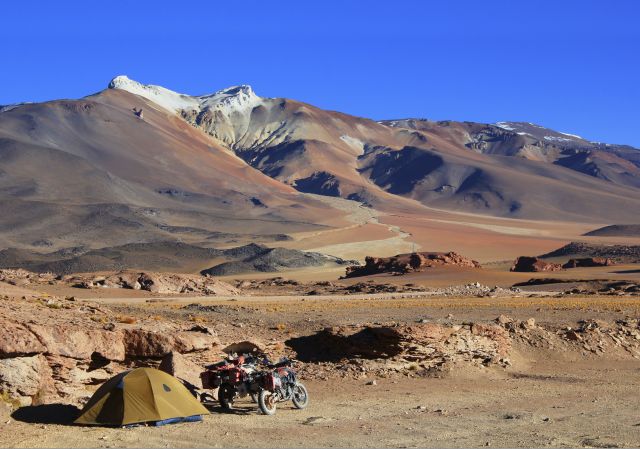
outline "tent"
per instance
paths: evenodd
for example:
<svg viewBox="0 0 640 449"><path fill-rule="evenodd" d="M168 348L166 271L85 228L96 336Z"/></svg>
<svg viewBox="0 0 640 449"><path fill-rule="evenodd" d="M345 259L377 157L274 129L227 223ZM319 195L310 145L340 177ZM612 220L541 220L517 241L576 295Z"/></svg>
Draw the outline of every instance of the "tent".
<svg viewBox="0 0 640 449"><path fill-rule="evenodd" d="M209 414L208 410L184 387L178 379L162 371L151 368L140 368L120 373L103 384L94 394L84 408L74 423L81 424L114 425L120 426L145 422L167 423L182 420L191 420L200 415Z"/></svg>

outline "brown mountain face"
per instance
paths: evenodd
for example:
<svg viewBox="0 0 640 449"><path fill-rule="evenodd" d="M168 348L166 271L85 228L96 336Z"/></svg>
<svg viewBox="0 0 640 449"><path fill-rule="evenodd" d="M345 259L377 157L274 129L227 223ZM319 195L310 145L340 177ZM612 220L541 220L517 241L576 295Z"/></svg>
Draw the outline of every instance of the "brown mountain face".
<svg viewBox="0 0 640 449"><path fill-rule="evenodd" d="M384 209L386 203L394 200L383 192L414 199L427 206L507 217L542 219L601 219L612 214L631 218L624 209L640 200L640 159L635 159L637 150L618 146L609 148L572 137L561 140L563 134L530 125L539 133L549 132L549 140L532 134L522 134L499 126L464 122L434 122L423 120L398 120L379 123L334 112L324 111L309 105L285 99L267 99L244 116L242 129L219 136L220 117L206 111L198 115L182 112L183 117L209 134L226 139L227 146L253 167L301 191L354 199ZM609 182L600 183L595 178Z"/></svg>
<svg viewBox="0 0 640 449"><path fill-rule="evenodd" d="M319 201L303 197L293 188L270 178L249 166L216 141L172 114L140 97L125 91L109 89L96 95L75 101L59 101L21 106L0 114L0 202L3 212L0 218L1 246L33 244L56 247L75 245L108 245L144 241L179 239L213 241L229 236L283 234L296 231L322 229L323 218L331 209ZM132 107L143 107L143 120L132 114Z"/></svg>
<svg viewBox="0 0 640 449"><path fill-rule="evenodd" d="M428 214L435 209L497 217L586 223L635 223L640 205L640 151L631 147L596 143L526 123L504 122L496 124L408 119L378 122L318 108L290 99L258 97L248 86L239 86L199 97L178 94L160 87L143 85L120 76L105 91L79 100L62 100L0 109L0 247L26 247L52 251L79 245L94 248L140 242L179 241L206 246L234 246L251 241L274 242L288 235L313 235L346 226L350 216L344 205L311 194L355 200L380 213Z"/></svg>

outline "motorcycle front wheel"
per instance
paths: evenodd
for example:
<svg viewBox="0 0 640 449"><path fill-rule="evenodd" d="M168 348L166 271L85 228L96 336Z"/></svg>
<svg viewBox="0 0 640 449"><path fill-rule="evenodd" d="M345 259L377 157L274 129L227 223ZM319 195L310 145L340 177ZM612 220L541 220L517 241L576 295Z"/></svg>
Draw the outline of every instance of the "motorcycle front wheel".
<svg viewBox="0 0 640 449"><path fill-rule="evenodd" d="M223 409L228 410L233 410L233 405L235 394L235 388L228 384L222 384L218 391L218 399L220 404Z"/></svg>
<svg viewBox="0 0 640 449"><path fill-rule="evenodd" d="M293 388L292 401L295 407L299 409L304 409L308 404L309 399L307 390L305 386L301 383L297 383Z"/></svg>
<svg viewBox="0 0 640 449"><path fill-rule="evenodd" d="M258 403L259 407L262 412L267 415L273 415L276 413L277 403L277 399L275 394L267 390L261 390L258 396Z"/></svg>

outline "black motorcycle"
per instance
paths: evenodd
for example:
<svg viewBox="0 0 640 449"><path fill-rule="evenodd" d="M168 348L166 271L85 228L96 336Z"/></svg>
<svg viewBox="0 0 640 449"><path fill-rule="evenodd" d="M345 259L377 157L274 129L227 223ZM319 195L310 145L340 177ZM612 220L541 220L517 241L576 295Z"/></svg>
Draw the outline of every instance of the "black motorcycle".
<svg viewBox="0 0 640 449"><path fill-rule="evenodd" d="M298 409L304 409L308 404L309 399L307 390L305 386L297 380L296 374L292 367L292 362L289 358L284 358L279 362L273 365L267 361L263 363L268 369L256 374L255 381L261 387L258 397L258 404L261 411L267 415L272 415L276 413L277 403L291 400L294 406Z"/></svg>

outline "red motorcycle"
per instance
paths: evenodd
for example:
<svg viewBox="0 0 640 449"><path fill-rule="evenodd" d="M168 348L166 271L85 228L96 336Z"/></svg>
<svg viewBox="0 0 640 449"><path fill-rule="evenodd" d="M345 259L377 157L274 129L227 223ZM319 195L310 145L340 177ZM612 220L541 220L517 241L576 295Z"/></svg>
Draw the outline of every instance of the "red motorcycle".
<svg viewBox="0 0 640 449"><path fill-rule="evenodd" d="M296 374L292 367L292 361L284 357L281 361L275 364L265 363L268 369L259 373L256 377L255 382L261 387L258 396L258 404L261 411L267 415L272 415L276 413L277 403L291 400L294 406L299 409L303 409L307 406L309 401L308 392L305 386L297 380Z"/></svg>
<svg viewBox="0 0 640 449"><path fill-rule="evenodd" d="M207 370L200 375L202 383L203 389L213 389L218 388L218 400L222 408L226 410L232 410L236 397L243 397L250 395L255 403L261 387L255 382L257 360L253 356L247 355L242 355L230 360L225 360L212 365L206 366Z"/></svg>

